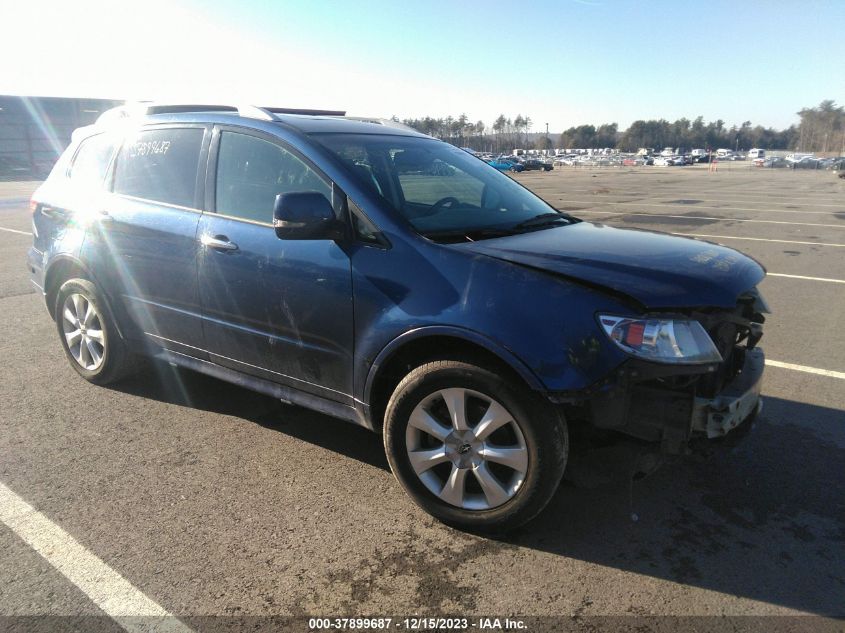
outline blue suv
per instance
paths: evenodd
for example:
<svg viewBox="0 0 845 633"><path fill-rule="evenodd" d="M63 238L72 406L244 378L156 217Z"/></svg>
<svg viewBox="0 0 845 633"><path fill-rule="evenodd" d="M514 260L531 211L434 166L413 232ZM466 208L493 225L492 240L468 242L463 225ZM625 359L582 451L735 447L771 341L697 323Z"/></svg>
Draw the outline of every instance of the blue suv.
<svg viewBox="0 0 845 633"><path fill-rule="evenodd" d="M759 408L764 356L758 347L766 306L756 287L766 273L760 264L737 252L714 244L657 233L610 228L560 213L503 173L459 149L388 121L352 119L339 112L227 106L148 105L109 110L96 125L81 129L31 201L34 243L27 256L32 281L42 292L71 366L86 380L101 385L126 377L144 355L194 370L382 432L392 473L415 502L442 521L466 529L505 530L530 520L549 502L566 470L604 446L624 444L635 448L641 471L658 455L690 452L690 446L746 428Z"/></svg>

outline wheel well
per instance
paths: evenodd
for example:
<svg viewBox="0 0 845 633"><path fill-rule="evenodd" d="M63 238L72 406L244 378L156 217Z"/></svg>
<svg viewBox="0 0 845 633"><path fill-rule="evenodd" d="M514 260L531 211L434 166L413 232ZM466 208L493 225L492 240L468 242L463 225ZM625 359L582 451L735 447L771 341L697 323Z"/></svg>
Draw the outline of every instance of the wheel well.
<svg viewBox="0 0 845 633"><path fill-rule="evenodd" d="M55 302L59 289L64 282L73 278L78 278L90 280L88 273L82 266L75 262L68 260L62 260L53 265L48 271L45 281L45 298L51 318L55 318Z"/></svg>
<svg viewBox="0 0 845 633"><path fill-rule="evenodd" d="M398 383L412 370L428 362L439 360L450 360L467 362L495 372L504 377L509 381L515 381L530 388L522 376L497 354L475 343L453 336L436 335L423 337L410 341L394 352L378 370L373 382L369 400L372 422L375 429L381 428L387 404Z"/></svg>

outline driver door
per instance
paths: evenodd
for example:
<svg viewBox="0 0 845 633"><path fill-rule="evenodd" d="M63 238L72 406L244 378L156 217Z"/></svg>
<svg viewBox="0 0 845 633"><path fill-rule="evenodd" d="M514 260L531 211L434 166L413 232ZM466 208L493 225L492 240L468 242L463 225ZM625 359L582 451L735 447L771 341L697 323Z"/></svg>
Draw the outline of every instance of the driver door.
<svg viewBox="0 0 845 633"><path fill-rule="evenodd" d="M330 240L280 240L271 223L276 194L300 191L320 191L331 201L335 188L310 162L277 139L237 128L215 128L211 149L212 159L209 178L210 209L201 216L198 237L200 242L199 287L205 345L214 363L346 404L351 404L353 332L351 269L349 258L339 244Z"/></svg>

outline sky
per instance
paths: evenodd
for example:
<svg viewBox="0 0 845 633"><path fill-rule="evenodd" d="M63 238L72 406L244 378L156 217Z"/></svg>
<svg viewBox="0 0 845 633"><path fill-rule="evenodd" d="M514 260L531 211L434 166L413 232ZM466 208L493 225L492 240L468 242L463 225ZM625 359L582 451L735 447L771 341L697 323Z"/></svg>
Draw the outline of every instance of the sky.
<svg viewBox="0 0 845 633"><path fill-rule="evenodd" d="M197 0L0 0L0 94L90 97L339 109L354 115L403 118L465 114L490 126L499 114L530 116L533 131L559 131L575 125L617 122L623 129L636 119L702 117L707 121L721 119L731 126L746 120L780 129L798 121L796 112L828 98L845 104L845 58L842 53L845 2L704 0L565 0L455 1Z"/></svg>

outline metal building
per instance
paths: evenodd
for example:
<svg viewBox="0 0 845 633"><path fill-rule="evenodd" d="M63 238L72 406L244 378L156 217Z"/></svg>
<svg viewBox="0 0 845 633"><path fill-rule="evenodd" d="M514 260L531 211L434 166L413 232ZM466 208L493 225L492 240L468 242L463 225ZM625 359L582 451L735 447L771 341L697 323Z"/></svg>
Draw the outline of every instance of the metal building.
<svg viewBox="0 0 845 633"><path fill-rule="evenodd" d="M42 97L0 96L0 180L17 180L42 179L47 175L58 157L70 142L72 132L75 128L93 123L104 110L124 102L115 100Z"/></svg>

